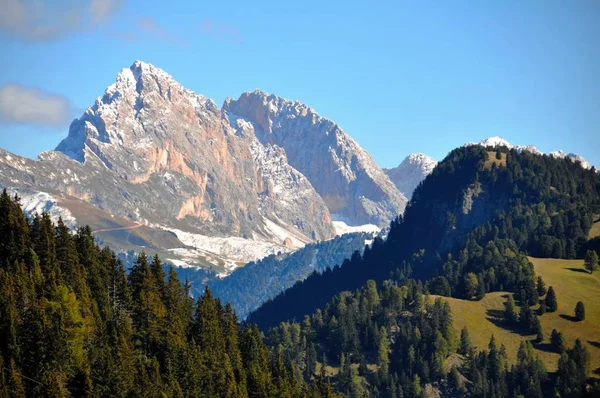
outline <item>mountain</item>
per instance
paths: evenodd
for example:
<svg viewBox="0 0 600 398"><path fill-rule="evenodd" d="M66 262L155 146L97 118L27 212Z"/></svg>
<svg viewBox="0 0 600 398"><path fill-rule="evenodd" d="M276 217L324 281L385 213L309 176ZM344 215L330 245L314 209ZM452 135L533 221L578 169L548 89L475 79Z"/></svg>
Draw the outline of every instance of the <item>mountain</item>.
<svg viewBox="0 0 600 398"><path fill-rule="evenodd" d="M593 165L580 155L572 153L567 153L561 150L557 151L549 152L549 156L562 159L567 158L574 162L578 162L586 169L590 169L594 166Z"/></svg>
<svg viewBox="0 0 600 398"><path fill-rule="evenodd" d="M320 273L341 263L352 256L354 252L362 253L367 245L373 242L373 234L365 233L349 233L327 241L308 244L304 247L291 253L284 253L277 255L271 255L255 262L251 262L236 270L226 278L209 280L207 283L214 295L222 301L230 303L238 316L243 319L267 300L276 296L299 281L303 280L314 272ZM193 279L189 279L194 287L202 286Z"/></svg>
<svg viewBox="0 0 600 398"><path fill-rule="evenodd" d="M465 144L465 146L476 145L480 145L486 147L495 147L504 146L510 149L514 149L518 151L527 151L538 155L542 155L545 153L532 145L515 145L500 137L496 136L494 137L486 138L477 143L471 143ZM551 152L547 155L556 158L567 158L575 163L579 162L584 169L590 169L594 166L583 157L577 154L571 153L567 153L561 150Z"/></svg>
<svg viewBox="0 0 600 398"><path fill-rule="evenodd" d="M544 154L539 149L532 145L514 145L508 141L498 136L488 137L490 138L483 139L477 143L468 143L464 145L467 146L478 145L486 147L500 147L502 146L519 151L527 151L539 155Z"/></svg>
<svg viewBox="0 0 600 398"><path fill-rule="evenodd" d="M308 242L333 238L335 234L330 213L324 201L304 175L290 164L285 149L275 144L259 140L252 124L228 112L223 111L211 100L186 89L167 73L147 63L137 61L129 68L123 69L101 97L71 124L68 136L52 151L41 153L37 162L0 150L0 185L36 195L42 191L58 205L67 209L80 224L89 223L116 248L140 250L141 246L165 250L164 257L180 264L201 264L230 269L244 262L302 246ZM144 235L163 234L170 242L166 246L157 240L153 246ZM112 232L135 237L126 242Z"/></svg>
<svg viewBox="0 0 600 398"><path fill-rule="evenodd" d="M258 139L263 145L277 145L285 150L289 164L305 175L324 200L334 220L343 221L350 225L374 224L383 227L404 210L407 200L398 190L369 154L340 127L332 121L322 117L313 109L300 102L288 100L257 90L242 94L237 100L227 99L222 107L227 113L237 115L252 123Z"/></svg>
<svg viewBox="0 0 600 398"><path fill-rule="evenodd" d="M437 161L427 155L420 153L417 153L408 155L397 167L393 168L384 169L384 171L396 186L400 192L410 199L415 189L433 170L437 164Z"/></svg>
<svg viewBox="0 0 600 398"><path fill-rule="evenodd" d="M600 212L600 174L591 172L570 161L514 149L500 148L500 159L497 153L479 145L470 145L453 150L416 189L403 216L393 222L385 240L377 238L362 256L354 256L339 267L309 277L263 305L248 317L248 322L265 329L289 319L299 319L323 306L339 292L356 290L370 279L381 282L391 277L401 281L409 276L427 282L431 294L450 295L467 299L490 291L530 289L529 281L533 282L533 269L524 253L534 257L583 258L593 223Z"/></svg>

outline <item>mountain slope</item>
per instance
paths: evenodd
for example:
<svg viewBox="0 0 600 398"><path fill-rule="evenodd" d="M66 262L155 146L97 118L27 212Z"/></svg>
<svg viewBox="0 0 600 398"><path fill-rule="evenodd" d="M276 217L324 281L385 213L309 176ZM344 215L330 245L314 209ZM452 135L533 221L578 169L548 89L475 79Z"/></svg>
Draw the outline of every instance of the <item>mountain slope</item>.
<svg viewBox="0 0 600 398"><path fill-rule="evenodd" d="M400 192L410 199L415 189L433 170L437 164L437 161L427 155L420 153L408 155L396 168L383 169L396 186Z"/></svg>
<svg viewBox="0 0 600 398"><path fill-rule="evenodd" d="M222 107L225 111L237 115L253 123L258 139L264 144L274 144L283 148L291 165L304 174L322 197L334 217L353 225L370 224L384 226L404 210L407 200L397 189L368 153L335 123L318 115L313 109L297 101L288 100L257 90L242 94L237 100L227 99Z"/></svg>
<svg viewBox="0 0 600 398"><path fill-rule="evenodd" d="M352 233L340 236L328 241L309 244L295 252L269 256L255 262L250 262L243 267L234 271L231 275L223 279L213 279L207 283L214 295L224 302L230 302L240 319L245 319L248 314L256 309L264 302L309 276L313 272L321 272L343 262L346 258L350 258L356 250L361 254L366 246L372 239L373 235L365 233Z"/></svg>
<svg viewBox="0 0 600 398"><path fill-rule="evenodd" d="M121 218L159 230L173 231L181 239L189 234L196 236L191 242L203 242L208 238L237 238L248 247L257 244L261 249L257 252L235 252L226 262L245 262L279 251L287 251L315 240L329 239L335 235L330 214L323 200L304 175L289 164L284 151L276 145L258 141L252 124L220 110L212 100L187 90L165 72L149 64L137 61L130 67L121 71L114 82L80 118L73 121L67 137L52 151L41 154L38 162L0 151L0 186L48 192L60 202L69 203L73 200L91 204L112 217ZM188 258L211 256L219 260L222 254L212 252L212 248L192 247L188 243L180 245Z"/></svg>
<svg viewBox="0 0 600 398"><path fill-rule="evenodd" d="M441 292L471 299L472 286L481 286L483 290L478 293L507 289L529 288L523 285L534 275L533 267L521 252L525 251L536 257L574 258L581 255L596 213L600 211L600 176L566 160L536 155L529 152L503 149L502 159L494 161L496 153L477 145L455 149L445 158L415 191L403 217L392 223L386 241L376 240L362 257L354 256L341 266L310 277L286 291L251 314L248 321L265 328L291 318L298 319L322 306L340 291L357 289L369 279L382 281L393 275L401 280L409 274L424 281L430 280L432 293ZM476 282L466 283L464 279L469 272Z"/></svg>

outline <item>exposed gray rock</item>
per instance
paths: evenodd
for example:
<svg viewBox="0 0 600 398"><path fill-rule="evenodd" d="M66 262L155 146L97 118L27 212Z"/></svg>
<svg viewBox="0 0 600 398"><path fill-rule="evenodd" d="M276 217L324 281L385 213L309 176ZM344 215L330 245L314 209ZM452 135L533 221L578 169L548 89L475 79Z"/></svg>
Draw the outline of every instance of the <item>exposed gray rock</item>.
<svg viewBox="0 0 600 398"><path fill-rule="evenodd" d="M400 192L404 194L409 199L411 199L414 191L419 184L431 173L437 164L437 161L427 155L420 153L408 155L396 168L383 169L396 186Z"/></svg>
<svg viewBox="0 0 600 398"><path fill-rule="evenodd" d="M386 227L390 220L403 212L407 202L406 197L399 192L387 176L377 165L370 155L335 123L318 115L313 109L297 101L286 100L259 90L242 94L238 100L227 99L222 108L253 123L258 139L264 144L276 144L285 150L289 164L305 175L319 194L323 197L331 213L336 217L354 225L371 223Z"/></svg>
<svg viewBox="0 0 600 398"><path fill-rule="evenodd" d="M288 235L298 245L335 236L330 214L325 203L303 174L288 164L284 151L275 145L261 142L256 138L253 125L220 110L213 101L186 89L165 72L146 63L136 61L131 67L120 72L116 80L96 102L71 124L68 136L52 151L41 154L38 162L0 151L0 185L22 188L32 188L62 197L76 198L93 205L116 217L125 218L135 222L168 227L208 236L237 237L273 242L280 246Z"/></svg>

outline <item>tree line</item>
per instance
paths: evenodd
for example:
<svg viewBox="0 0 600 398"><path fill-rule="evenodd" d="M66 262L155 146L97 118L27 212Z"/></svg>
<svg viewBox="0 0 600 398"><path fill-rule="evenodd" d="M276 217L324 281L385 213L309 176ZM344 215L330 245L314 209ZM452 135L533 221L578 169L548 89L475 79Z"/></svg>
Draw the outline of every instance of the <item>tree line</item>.
<svg viewBox="0 0 600 398"><path fill-rule="evenodd" d="M256 327L241 327L231 306L214 298L208 288L196 303L189 295L190 283L181 284L172 268L166 276L161 259L140 254L128 275L122 263L109 248L99 248L89 227L83 227L72 233L60 219L55 226L47 213L26 220L17 197L12 198L4 191L0 197L0 397L199 397L335 397L327 380L316 378L308 381L298 377L293 365L263 343L262 335Z"/></svg>

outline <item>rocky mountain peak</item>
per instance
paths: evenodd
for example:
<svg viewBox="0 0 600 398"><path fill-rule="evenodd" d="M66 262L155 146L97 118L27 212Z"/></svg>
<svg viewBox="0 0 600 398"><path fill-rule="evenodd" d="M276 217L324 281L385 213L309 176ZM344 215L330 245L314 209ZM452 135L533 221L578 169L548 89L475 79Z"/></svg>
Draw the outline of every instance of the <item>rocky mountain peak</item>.
<svg viewBox="0 0 600 398"><path fill-rule="evenodd" d="M222 105L225 111L247 120L254 125L257 138L264 144L274 144L283 148L291 165L305 175L323 198L334 218L352 225L370 224L387 225L391 219L402 213L407 201L367 152L334 122L321 116L313 109L298 101L289 100L258 90L241 94L237 100L229 99Z"/></svg>
<svg viewBox="0 0 600 398"><path fill-rule="evenodd" d="M93 106L89 107L80 118L73 121L70 127L68 136L55 149L83 163L86 159L86 154L101 159L108 168L118 167L121 160L125 160L125 152L136 156L147 155L147 149L151 147L164 149L166 143L183 143L182 137L177 136L178 129L173 126L189 125L216 117L220 118L220 111L214 101L185 88L166 72L150 64L137 60L129 67L120 71L115 80L105 91L103 96L97 98ZM134 164L128 164L122 170L126 170ZM151 126L144 122L152 120Z"/></svg>
<svg viewBox="0 0 600 398"><path fill-rule="evenodd" d="M408 198L410 199L415 189L424 178L431 173L437 164L435 160L429 156L422 153L409 154L396 168L383 169L398 189L401 192Z"/></svg>
<svg viewBox="0 0 600 398"><path fill-rule="evenodd" d="M212 237L240 237L262 242L275 242L278 248L288 236L296 248L311 240L331 238L335 232L325 203L302 173L289 165L283 148L271 143L262 143L256 138L253 124L220 110L213 101L184 87L166 72L148 63L138 61L120 71L115 80L82 116L72 122L68 136L58 145L56 153L62 152L100 179L93 184L108 185L117 192L96 192L95 187L85 186L83 195L114 214L139 221L144 220L161 226ZM56 157L49 153L42 156L48 166Z"/></svg>

